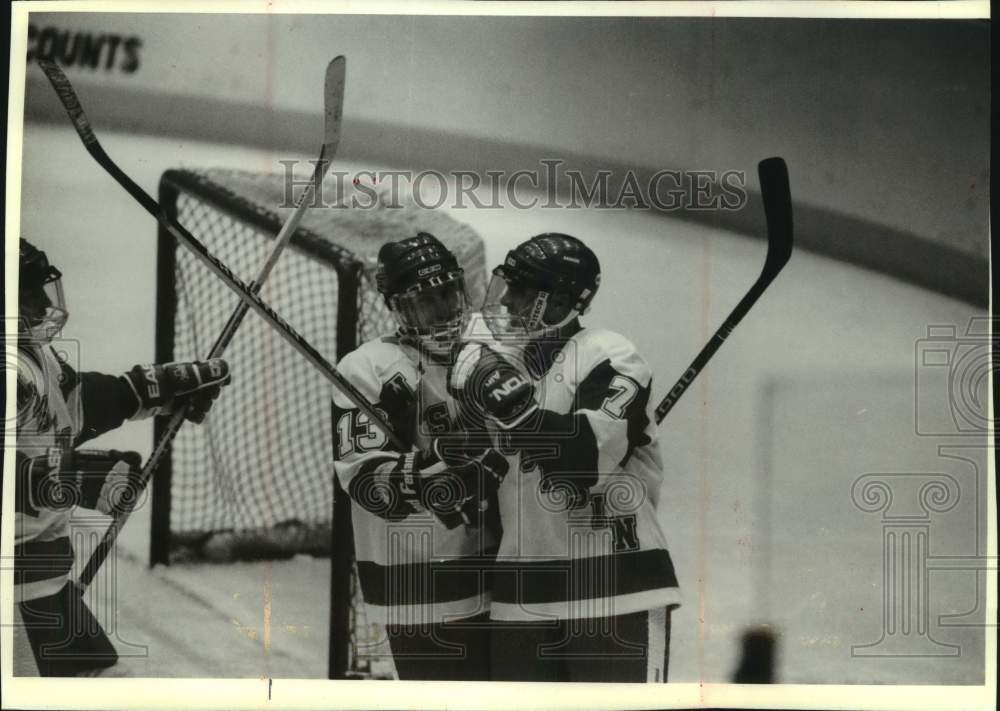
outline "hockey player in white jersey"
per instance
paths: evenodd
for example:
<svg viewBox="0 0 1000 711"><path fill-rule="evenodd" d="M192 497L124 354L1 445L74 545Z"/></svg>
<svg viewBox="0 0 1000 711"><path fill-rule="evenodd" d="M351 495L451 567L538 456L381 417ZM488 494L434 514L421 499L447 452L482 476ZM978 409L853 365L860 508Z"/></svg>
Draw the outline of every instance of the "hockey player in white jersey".
<svg viewBox="0 0 1000 711"><path fill-rule="evenodd" d="M122 376L76 371L58 356L52 344L68 317L59 273L43 252L24 239L20 240L18 336L14 578L14 674L18 676L60 676L93 675L116 664L117 656L113 645L68 578L75 556L71 542L75 515L85 516L76 506L112 515L125 498L137 496L136 479L141 463L138 453L76 449L84 442L132 420L186 408L188 420L202 422L222 386L229 383L228 366L223 360L135 367Z"/></svg>
<svg viewBox="0 0 1000 711"><path fill-rule="evenodd" d="M341 485L351 498L357 566L369 618L385 624L397 673L401 679L486 680L488 672L488 575L496 545L492 527L484 524L480 500L488 498L483 482L497 481L492 471L503 471L505 458L472 441L471 433L447 387L447 379L466 319L464 275L456 259L433 234L419 233L414 237L382 246L378 257L377 285L397 323L396 332L367 342L339 361L338 369L389 421L396 435L407 445L407 452L394 449L383 432L339 392L334 392L335 466Z"/></svg>
<svg viewBox="0 0 1000 711"><path fill-rule="evenodd" d="M578 239L564 234L541 234L517 246L493 272L482 314L500 345L466 344L456 361L450 385L461 394L463 406L482 413L495 431L495 443L508 456L509 470L498 489L502 531L492 589L492 680L505 681L661 682L666 681L670 610L680 603L677 582L657 512L663 468L650 398L652 373L631 342L614 331L583 326L578 318L587 311L600 283L600 268L596 255Z"/></svg>

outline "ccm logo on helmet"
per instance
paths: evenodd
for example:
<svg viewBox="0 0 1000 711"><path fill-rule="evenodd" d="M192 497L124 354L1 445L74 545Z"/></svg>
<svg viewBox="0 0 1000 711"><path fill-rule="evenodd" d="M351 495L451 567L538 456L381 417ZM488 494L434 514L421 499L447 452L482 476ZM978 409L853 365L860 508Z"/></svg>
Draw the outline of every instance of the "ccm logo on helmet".
<svg viewBox="0 0 1000 711"><path fill-rule="evenodd" d="M422 277L436 272L441 270L442 266L439 264L436 264L425 267L418 270L417 274Z"/></svg>

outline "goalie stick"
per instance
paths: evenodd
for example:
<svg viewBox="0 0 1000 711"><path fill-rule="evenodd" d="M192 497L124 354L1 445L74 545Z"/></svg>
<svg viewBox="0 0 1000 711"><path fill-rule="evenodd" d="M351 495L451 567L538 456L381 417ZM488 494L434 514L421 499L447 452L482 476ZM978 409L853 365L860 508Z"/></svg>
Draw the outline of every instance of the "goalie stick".
<svg viewBox="0 0 1000 711"><path fill-rule="evenodd" d="M726 339L752 307L790 259L793 245L792 209L788 174L785 162L781 157L772 157L758 163L758 173L767 226L768 248L764 266L759 277L657 407L655 411L656 423L660 424L669 412Z"/></svg>
<svg viewBox="0 0 1000 711"><path fill-rule="evenodd" d="M259 293L282 252L289 242L321 184L336 153L340 141L346 62L344 56L338 56L327 65L324 83L324 137L311 181L299 195L292 213L282 226L269 255L249 288L254 294ZM135 495L127 501L117 513L95 549L79 577L77 585L83 589L88 587L109 553L121 529L127 521L139 498L138 493L144 490L163 457L185 420L185 410L179 410L172 415L165 429L140 474ZM245 301L240 301L205 359L221 357L250 308Z"/></svg>

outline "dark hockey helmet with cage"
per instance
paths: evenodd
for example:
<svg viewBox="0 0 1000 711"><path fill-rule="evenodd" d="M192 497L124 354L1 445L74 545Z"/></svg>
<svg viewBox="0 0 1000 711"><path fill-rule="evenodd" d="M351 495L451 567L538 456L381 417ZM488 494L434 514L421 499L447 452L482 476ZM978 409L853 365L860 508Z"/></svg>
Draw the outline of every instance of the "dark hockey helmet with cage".
<svg viewBox="0 0 1000 711"><path fill-rule="evenodd" d="M47 254L22 237L19 246L19 291L29 291L43 288L46 284L54 282L61 277L61 272L49 263Z"/></svg>
<svg viewBox="0 0 1000 711"><path fill-rule="evenodd" d="M403 334L422 337L455 338L460 332L465 316L464 272L453 253L434 236L426 232L419 232L416 236L383 245L379 252L375 285L394 315Z"/></svg>
<svg viewBox="0 0 1000 711"><path fill-rule="evenodd" d="M43 340L49 339L61 329L68 317L61 281L62 274L56 267L50 264L46 253L22 237L19 246L19 332Z"/></svg>
<svg viewBox="0 0 1000 711"><path fill-rule="evenodd" d="M577 238L561 233L545 233L533 237L509 252L503 264L495 270L509 282L536 286L552 293L563 292L570 294L574 300L574 308L581 314L586 312L600 284L600 264L594 252Z"/></svg>
<svg viewBox="0 0 1000 711"><path fill-rule="evenodd" d="M576 237L560 233L545 233L533 237L509 251L503 263L494 269L484 308L487 319L495 310L494 319L519 320L522 328L530 334L542 330L560 327L574 318L587 312L600 284L600 264L594 252ZM523 292L534 290L535 294L524 313L497 315L503 310L499 302L507 300L503 292L513 289ZM561 293L570 296L570 311L558 323L548 323L542 318L551 295Z"/></svg>

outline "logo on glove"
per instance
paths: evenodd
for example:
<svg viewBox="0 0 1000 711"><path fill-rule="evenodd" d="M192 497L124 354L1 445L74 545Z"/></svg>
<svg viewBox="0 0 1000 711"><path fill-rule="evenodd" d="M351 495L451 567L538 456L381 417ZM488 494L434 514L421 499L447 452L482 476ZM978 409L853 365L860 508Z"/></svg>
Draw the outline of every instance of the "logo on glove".
<svg viewBox="0 0 1000 711"><path fill-rule="evenodd" d="M528 383L520 376L514 375L509 378L502 384L490 390L490 396L496 401L501 402L507 397L513 393L519 388L525 387ZM493 379L500 376L497 372L490 377ZM490 382L487 380L486 386L490 387Z"/></svg>
<svg viewBox="0 0 1000 711"><path fill-rule="evenodd" d="M160 389L159 382L156 376L155 370L152 366L143 367L143 374L147 384L147 389L148 397L153 398L158 398L160 395Z"/></svg>

